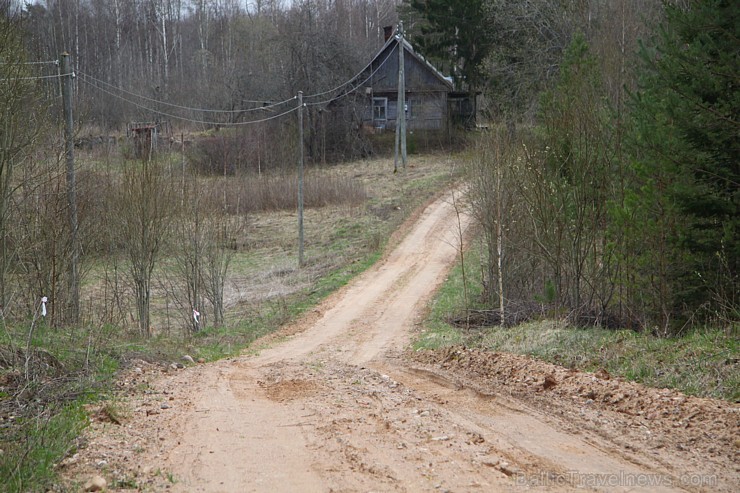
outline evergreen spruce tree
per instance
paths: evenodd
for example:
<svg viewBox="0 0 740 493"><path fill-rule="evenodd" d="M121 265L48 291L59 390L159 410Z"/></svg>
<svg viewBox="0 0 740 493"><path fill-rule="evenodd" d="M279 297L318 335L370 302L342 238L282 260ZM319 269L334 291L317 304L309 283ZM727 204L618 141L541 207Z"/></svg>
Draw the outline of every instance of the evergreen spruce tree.
<svg viewBox="0 0 740 493"><path fill-rule="evenodd" d="M477 88L482 81L483 73L483 63L493 47L493 38L491 30L491 19L492 13L487 0L407 0L401 10L403 17L407 20L406 25L410 38L423 54L438 63L440 67L452 74L458 82L467 85L471 89Z"/></svg>
<svg viewBox="0 0 740 493"><path fill-rule="evenodd" d="M645 262L643 274L659 292L653 295L665 298L656 304L655 319L666 327L701 316L738 320L738 261L740 254L740 139L738 76L740 72L740 10L733 0L691 1L687 7L667 6L666 18L652 46L642 48L643 70L639 89L633 100L634 171L636 180L626 203L632 208L636 223L634 233L643 238L643 255L651 258Z"/></svg>

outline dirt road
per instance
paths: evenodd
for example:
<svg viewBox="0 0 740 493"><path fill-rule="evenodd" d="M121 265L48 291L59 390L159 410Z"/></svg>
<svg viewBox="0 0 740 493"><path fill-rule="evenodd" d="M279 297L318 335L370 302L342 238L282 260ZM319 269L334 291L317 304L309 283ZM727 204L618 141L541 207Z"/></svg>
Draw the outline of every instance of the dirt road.
<svg viewBox="0 0 740 493"><path fill-rule="evenodd" d="M603 377L576 373L513 356L495 359L507 378L487 378L479 369L493 370L460 348L424 358L403 353L427 302L456 258L459 241L458 226L465 228L469 219L457 216L448 196L429 205L392 253L297 324L263 342L259 349L237 358L160 375L144 363L131 376L130 387L145 383L150 390L133 398L133 416L122 426L99 422L83 458L70 466L71 474L89 474L95 466L119 483L144 489L194 492L547 491L733 491L737 486L737 408L729 404L682 397L683 401L704 406L715 420L704 434L719 426L724 432L721 438L714 437L717 454L700 447L691 450L680 447L679 435L661 434L662 445L656 445L641 426L640 416L617 413L590 393L583 397L583 386L592 381L625 393L622 403L647 390ZM656 417L668 430L678 417ZM530 381L513 378L526 368ZM580 389L571 397L568 385ZM672 406L677 393L667 393Z"/></svg>

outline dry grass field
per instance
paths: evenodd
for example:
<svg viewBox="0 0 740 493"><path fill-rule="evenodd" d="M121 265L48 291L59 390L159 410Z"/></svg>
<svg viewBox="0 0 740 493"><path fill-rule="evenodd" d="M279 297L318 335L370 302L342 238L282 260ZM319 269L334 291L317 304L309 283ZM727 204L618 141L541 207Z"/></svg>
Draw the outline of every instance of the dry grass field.
<svg viewBox="0 0 740 493"><path fill-rule="evenodd" d="M285 174L242 177L212 177L203 179L215 197L225 196L230 208L240 211L241 226L231 240L233 251L224 287L225 327L210 327L211 314L203 310L204 328L195 334L191 334L191 311L175 294L174 257L166 252L154 272L151 313L152 340L137 337L136 312L132 297L120 297L115 310L120 314L118 326L100 328L124 345L132 345L131 354L138 356L176 358L186 352L196 357L211 359L236 352L251 340L271 331L293 318L370 265L379 257L389 238L418 206L428 201L460 176L461 158L455 155L438 154L423 156L412 156L406 169L394 175L392 158L371 159L326 167L309 168L306 172L304 226L305 263L298 266L298 219L295 207L297 186L296 178ZM110 279L111 272L93 266L86 275L87 296L83 304L85 318L102 327L105 323L101 314L112 310L101 308L106 275Z"/></svg>

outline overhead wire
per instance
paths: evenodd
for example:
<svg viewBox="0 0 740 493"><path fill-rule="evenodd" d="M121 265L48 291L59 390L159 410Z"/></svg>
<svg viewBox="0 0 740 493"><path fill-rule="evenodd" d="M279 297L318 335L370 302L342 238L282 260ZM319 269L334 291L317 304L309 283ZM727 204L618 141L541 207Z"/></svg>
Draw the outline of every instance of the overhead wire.
<svg viewBox="0 0 740 493"><path fill-rule="evenodd" d="M85 74L80 74L84 76L80 80L84 83L111 96L148 111L172 118L193 123L211 125L234 126L242 126L266 122L271 120L276 119L298 110L298 105L285 111L265 118L240 122L222 122L207 120L201 120L185 117L162 111L126 98L122 96L97 85L87 80Z"/></svg>
<svg viewBox="0 0 740 493"><path fill-rule="evenodd" d="M337 91L345 86L350 84L364 73L368 68L372 66L372 62L367 65L359 72L351 78L346 81L338 86L332 89L325 91L309 95L304 95L304 100L321 96ZM373 73L374 74L391 57L393 52L395 52L395 48L388 55L379 66ZM348 92L353 92L358 89L356 88ZM368 77L363 83L370 78Z"/></svg>
<svg viewBox="0 0 740 493"><path fill-rule="evenodd" d="M31 65L48 64L52 64L57 65L60 63L56 60L52 61L40 61L18 62L12 62L0 61L0 65Z"/></svg>
<svg viewBox="0 0 740 493"><path fill-rule="evenodd" d="M96 78L90 75L81 73L80 75L87 77L95 82L112 88L116 90L137 98L158 104L189 111L215 113L232 114L267 110L271 108L285 104L296 99L295 96L285 100L274 103L269 101L250 101L244 100L245 102L258 103L269 103L259 108L251 108L236 110L222 110L202 108L198 108L183 106L152 98L126 90L109 83Z"/></svg>
<svg viewBox="0 0 740 493"><path fill-rule="evenodd" d="M74 73L67 73L63 74L42 75L36 76L10 77L0 77L0 80L5 81L15 81L36 80L51 79L64 77L70 75L74 76ZM25 62L12 62L0 61L0 66L17 65L30 65L53 64L58 66L58 61L47 61Z"/></svg>
<svg viewBox="0 0 740 493"><path fill-rule="evenodd" d="M57 60L54 60L50 61L41 61L21 62L26 65L33 65L48 64L59 65L59 61Z"/></svg>
<svg viewBox="0 0 740 493"><path fill-rule="evenodd" d="M43 76L39 76L17 77L8 77L0 78L0 80L11 80L15 81L20 80L36 80L45 79L58 78L71 75L74 76L74 73L67 73L65 74L58 74Z"/></svg>
<svg viewBox="0 0 740 493"><path fill-rule="evenodd" d="M344 93L333 98L321 101L304 103L304 105L309 106L313 106L325 104L338 99L345 97L354 92L358 90L362 85L373 77L384 65L392 56L395 51L396 50L392 50L384 60L361 82L356 87L349 91L344 92ZM360 76L366 69L372 65L370 63L365 69L354 77L350 82ZM343 84L347 86L347 83Z"/></svg>

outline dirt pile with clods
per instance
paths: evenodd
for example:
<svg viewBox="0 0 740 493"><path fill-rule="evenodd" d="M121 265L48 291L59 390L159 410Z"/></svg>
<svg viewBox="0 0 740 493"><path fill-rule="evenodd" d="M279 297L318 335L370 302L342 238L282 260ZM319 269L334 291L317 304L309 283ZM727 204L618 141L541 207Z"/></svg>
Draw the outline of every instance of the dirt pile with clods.
<svg viewBox="0 0 740 493"><path fill-rule="evenodd" d="M415 365L440 374L462 386L473 388L482 393L508 395L564 419L565 426L586 427L628 450L660 456L663 450L669 451L673 457L678 457L694 470L702 470L710 480L713 474L732 482L740 479L740 404L719 400L688 396L675 390L652 388L611 376L604 369L594 373L572 370L524 356L455 346L436 350L407 351L404 356Z"/></svg>

